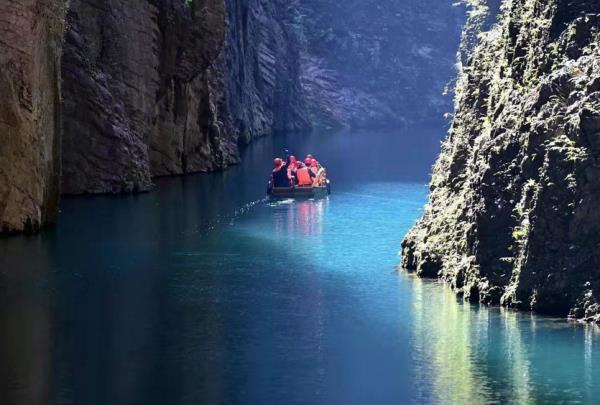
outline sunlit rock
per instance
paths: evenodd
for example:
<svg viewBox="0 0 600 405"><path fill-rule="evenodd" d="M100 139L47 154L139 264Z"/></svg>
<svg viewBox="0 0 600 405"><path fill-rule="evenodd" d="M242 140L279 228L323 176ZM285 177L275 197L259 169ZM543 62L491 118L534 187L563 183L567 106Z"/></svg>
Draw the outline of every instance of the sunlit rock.
<svg viewBox="0 0 600 405"><path fill-rule="evenodd" d="M432 176L430 201L422 218L408 235L403 244L403 264L406 269L417 272L427 265L426 257L440 257L441 265L437 274L471 300L593 320L598 312L598 289L600 285L600 179L598 172L600 125L600 4L594 1L585 2L519 0L505 3L498 24L482 34L459 79L453 123Z"/></svg>

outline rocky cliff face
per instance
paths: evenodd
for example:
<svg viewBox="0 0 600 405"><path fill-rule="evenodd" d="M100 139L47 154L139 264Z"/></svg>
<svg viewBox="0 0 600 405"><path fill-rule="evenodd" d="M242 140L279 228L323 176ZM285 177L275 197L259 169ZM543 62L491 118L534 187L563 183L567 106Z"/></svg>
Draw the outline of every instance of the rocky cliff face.
<svg viewBox="0 0 600 405"><path fill-rule="evenodd" d="M296 9L286 0L227 0L229 23L227 35L226 69L228 81L228 90L229 104L236 128L240 135L240 142L247 143L259 136L270 134L277 131L289 131L306 130L311 128L303 91L300 82L300 58L299 39L294 29L293 22Z"/></svg>
<svg viewBox="0 0 600 405"><path fill-rule="evenodd" d="M63 64L65 108L63 150L63 189L65 193L114 193L149 190L153 176L212 170L224 167L236 161L237 155L235 135L230 123L222 88L223 75L216 68L223 50L226 23L225 4L220 0L195 1L189 6L180 0L94 1L73 0L70 6Z"/></svg>
<svg viewBox="0 0 600 405"><path fill-rule="evenodd" d="M296 39L286 24L290 10L284 1L195 0L190 2L179 0L96 1L73 0L69 12L63 67L65 102L65 117L63 189L65 193L116 193L148 190L152 185L152 177L222 169L238 160L237 140L243 143L278 130L309 129L299 82L299 57Z"/></svg>
<svg viewBox="0 0 600 405"><path fill-rule="evenodd" d="M245 0L70 0L61 69L57 68L64 3L49 0L13 1L6 2L0 36L3 92L2 128L8 137L0 150L0 210L3 230L35 229L56 215L60 184L65 194L137 192L152 188L152 177L222 169L238 160L238 144L275 132L310 129L314 121L355 126L404 121L397 116L420 116L408 101L417 98L402 86L415 90L414 80L435 83L435 90L417 92L436 105L444 82L437 73L432 76L423 72L435 71L438 65L452 65L446 57L453 54L454 41L445 39L448 32L458 32L456 20L449 3L433 14L420 4L399 6L392 2L341 5L336 2ZM408 60L422 61L422 70ZM63 112L59 101L61 89L64 96ZM447 53L436 51L440 41ZM394 53L409 49L400 59ZM414 27L422 23L423 27L416 35ZM427 40L417 47L419 35ZM399 45L389 38L403 38ZM25 42L17 38L25 32Z"/></svg>
<svg viewBox="0 0 600 405"><path fill-rule="evenodd" d="M430 200L422 217L403 242L403 267L425 277L440 277L470 301L503 305L589 320L600 320L600 102L600 3L593 0L513 0L502 3L504 9L497 26L482 36L460 78L457 90L454 122L433 173Z"/></svg>
<svg viewBox="0 0 600 405"><path fill-rule="evenodd" d="M41 0L13 0L0 2L0 96L0 232L33 231L55 219L59 197L60 149L60 59L62 38L64 6L61 1Z"/></svg>
<svg viewBox="0 0 600 405"><path fill-rule="evenodd" d="M0 146L0 227L2 232L33 230L54 219L57 212L61 182L63 194L136 192L150 190L154 176L218 170L238 161L238 144L281 130L310 129L300 83L298 37L290 30L293 10L286 1L250 0L71 0L66 19L67 27L61 61L62 37L66 3L46 0L17 1L11 0L0 6L4 17L0 23L0 87L3 97L0 101L0 132L7 137ZM64 96L61 110L61 89Z"/></svg>
<svg viewBox="0 0 600 405"><path fill-rule="evenodd" d="M432 0L407 1L379 0L351 0L342 2L335 0L292 0L297 10L296 22L302 38L302 82L308 97L313 119L323 126L394 126L406 123L430 122L439 119L451 109L451 97L444 97L444 89L455 74L453 70L462 27L465 21L465 11L459 2Z"/></svg>
<svg viewBox="0 0 600 405"><path fill-rule="evenodd" d="M224 44L227 21L226 4L221 0L198 0L190 3L191 8L176 0L158 3L159 11L160 45L161 52L159 70L160 84L157 96L158 114L150 134L150 148L151 174L157 176L219 170L238 161L238 153L236 145L237 135L233 128L225 92L227 86L223 63L225 51Z"/></svg>

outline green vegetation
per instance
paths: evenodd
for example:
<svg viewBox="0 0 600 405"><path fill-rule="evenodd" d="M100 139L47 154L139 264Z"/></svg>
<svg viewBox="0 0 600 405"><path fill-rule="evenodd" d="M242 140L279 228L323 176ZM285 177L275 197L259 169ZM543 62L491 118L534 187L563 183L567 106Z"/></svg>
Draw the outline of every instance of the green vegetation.
<svg viewBox="0 0 600 405"><path fill-rule="evenodd" d="M527 228L520 226L514 228L512 235L516 242L521 242L525 240L528 234Z"/></svg>
<svg viewBox="0 0 600 405"><path fill-rule="evenodd" d="M560 285L554 275L584 271L582 262L571 258L584 252L589 257L597 257L598 223L591 220L599 203L597 196L590 191L598 188L596 162L598 152L595 135L600 124L600 99L597 92L600 79L600 7L595 3L573 3L581 9L579 14L563 10L557 15L557 1L521 0L505 3L497 23L484 33L474 27L485 26L484 3L471 1L470 28L466 28L463 49L471 49L467 65L462 68L456 87L454 121L433 173L430 200L423 217L407 237L403 246L406 267L417 272L433 265L440 275L467 296L466 285L476 285L480 301L536 309L546 309L551 306L548 297L567 294L573 303L581 292L581 285ZM465 257L472 263L461 272L456 272ZM574 309L565 301L563 312ZM442 259L432 264L431 256ZM534 284L543 277L542 286Z"/></svg>

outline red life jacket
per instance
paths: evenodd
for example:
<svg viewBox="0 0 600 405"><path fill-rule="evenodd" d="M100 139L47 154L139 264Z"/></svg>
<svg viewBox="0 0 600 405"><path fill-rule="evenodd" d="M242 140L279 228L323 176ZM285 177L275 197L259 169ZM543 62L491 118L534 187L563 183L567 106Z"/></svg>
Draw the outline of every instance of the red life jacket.
<svg viewBox="0 0 600 405"><path fill-rule="evenodd" d="M313 182L313 181L309 173L308 168L304 167L297 170L296 176L297 176L299 186L312 186Z"/></svg>

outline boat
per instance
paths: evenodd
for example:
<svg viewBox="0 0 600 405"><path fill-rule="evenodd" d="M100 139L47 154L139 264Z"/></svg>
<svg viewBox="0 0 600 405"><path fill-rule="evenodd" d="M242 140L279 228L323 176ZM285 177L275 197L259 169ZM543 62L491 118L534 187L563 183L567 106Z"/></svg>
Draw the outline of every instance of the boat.
<svg viewBox="0 0 600 405"><path fill-rule="evenodd" d="M267 193L269 197L274 198L302 198L300 199L309 198L321 198L325 197L330 194L330 182L328 181L326 186L321 186L311 187L305 186L283 187L273 187L271 183L269 182Z"/></svg>

